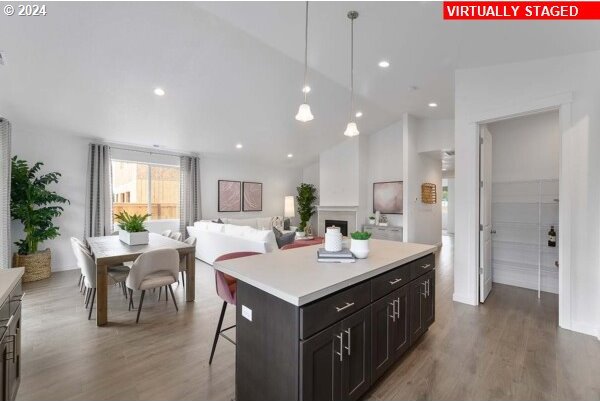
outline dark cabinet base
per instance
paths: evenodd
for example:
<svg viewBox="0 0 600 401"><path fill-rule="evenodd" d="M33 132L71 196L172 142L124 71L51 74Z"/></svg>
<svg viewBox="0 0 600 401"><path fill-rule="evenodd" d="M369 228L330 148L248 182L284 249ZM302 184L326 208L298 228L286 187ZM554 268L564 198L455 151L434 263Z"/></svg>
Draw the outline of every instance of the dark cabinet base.
<svg viewBox="0 0 600 401"><path fill-rule="evenodd" d="M236 397L237 401L270 399L335 401L340 400L357 400L392 366L427 329L435 320L435 287L432 254L370 280L345 289L328 297L305 306L297 307L243 282L237 284L237 308ZM408 281L416 272L420 275ZM315 332L317 326L325 327Z"/></svg>

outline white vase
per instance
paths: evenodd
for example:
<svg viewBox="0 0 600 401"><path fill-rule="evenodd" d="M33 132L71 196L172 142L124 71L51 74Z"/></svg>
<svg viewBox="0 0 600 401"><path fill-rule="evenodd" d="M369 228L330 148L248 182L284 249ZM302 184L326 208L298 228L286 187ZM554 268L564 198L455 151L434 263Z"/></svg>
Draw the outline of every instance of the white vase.
<svg viewBox="0 0 600 401"><path fill-rule="evenodd" d="M374 219L369 219L369 224L371 225L375 225L376 220Z"/></svg>
<svg viewBox="0 0 600 401"><path fill-rule="evenodd" d="M359 240L351 239L351 243L350 250L355 257L359 259L363 259L368 257L369 251L369 240Z"/></svg>
<svg viewBox="0 0 600 401"><path fill-rule="evenodd" d="M119 239L123 242L129 245L141 245L149 243L149 231L137 232L130 232L123 230L119 230Z"/></svg>

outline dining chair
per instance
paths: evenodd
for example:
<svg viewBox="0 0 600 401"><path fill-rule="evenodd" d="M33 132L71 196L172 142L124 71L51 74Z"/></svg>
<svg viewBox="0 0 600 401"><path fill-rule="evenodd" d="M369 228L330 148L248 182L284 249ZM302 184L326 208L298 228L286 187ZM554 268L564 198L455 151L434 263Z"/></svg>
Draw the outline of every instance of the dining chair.
<svg viewBox="0 0 600 401"><path fill-rule="evenodd" d="M126 280L126 285L129 290L130 298L130 310L133 306L133 291L141 290L141 294L137 314L136 322L138 324L146 290L165 287L165 291L169 290L176 310L178 312L178 308L171 285L177 281L179 270L179 255L176 249L159 249L143 253L136 259L132 266L129 274Z"/></svg>
<svg viewBox="0 0 600 401"><path fill-rule="evenodd" d="M235 345L235 341L225 335L224 332L237 326L235 324L224 329L221 328L222 326L227 304L236 304L237 283L236 279L222 272L215 270L215 279L216 291L218 295L223 301L221 312L215 334L209 361L209 366L212 362L215 351L219 336L221 336L230 342ZM251 256L261 254L257 252L236 252L222 255L215 259L216 262Z"/></svg>
<svg viewBox="0 0 600 401"><path fill-rule="evenodd" d="M89 309L88 319L90 321L96 293L96 265L92 256L89 252L86 247L76 244L74 247L74 251L78 260L82 267L83 282L86 289L85 303L85 307ZM121 266L113 266L108 269L108 276L113 282L109 284L117 283L121 286L125 296L126 294L124 287L122 286L128 276L129 270L126 266L119 265ZM89 304L91 299L91 306Z"/></svg>
<svg viewBox="0 0 600 401"><path fill-rule="evenodd" d="M180 241L181 241L182 236L181 232L174 231L176 232L172 232L168 237L175 240Z"/></svg>
<svg viewBox="0 0 600 401"><path fill-rule="evenodd" d="M169 229L164 231L161 234L161 235L166 237L170 237L170 236L172 232L173 231Z"/></svg>
<svg viewBox="0 0 600 401"><path fill-rule="evenodd" d="M185 279L187 272L187 264L186 257L187 255L183 254L185 255L180 255L179 267L179 271L181 275L181 279L184 289L185 287ZM185 243L194 247L195 249L196 243L196 238L194 237L188 237L187 239L183 241Z"/></svg>
<svg viewBox="0 0 600 401"><path fill-rule="evenodd" d="M82 262L81 262L77 252L76 247L79 246L85 249L89 252L87 245L77 238L75 237L70 237L71 245L74 254L76 258L77 264L77 266L80 270L80 274L79 278L78 285L80 289L80 292L83 291L84 286L83 281L83 267Z"/></svg>

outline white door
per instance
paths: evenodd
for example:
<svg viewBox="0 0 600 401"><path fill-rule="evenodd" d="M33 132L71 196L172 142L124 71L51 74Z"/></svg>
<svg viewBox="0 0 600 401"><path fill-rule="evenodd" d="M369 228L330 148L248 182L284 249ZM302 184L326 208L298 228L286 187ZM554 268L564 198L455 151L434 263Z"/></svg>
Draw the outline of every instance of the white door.
<svg viewBox="0 0 600 401"><path fill-rule="evenodd" d="M480 132L481 137L480 154L480 247L479 256L480 278L480 302L484 302L491 290L492 286L492 242L491 238L492 230L491 219L492 211L492 136L486 126L482 126Z"/></svg>

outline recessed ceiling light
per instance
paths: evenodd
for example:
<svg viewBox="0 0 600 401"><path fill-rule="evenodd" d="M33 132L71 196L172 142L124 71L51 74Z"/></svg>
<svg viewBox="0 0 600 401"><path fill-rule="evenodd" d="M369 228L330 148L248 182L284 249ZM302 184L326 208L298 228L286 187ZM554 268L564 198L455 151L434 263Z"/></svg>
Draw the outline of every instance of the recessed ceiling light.
<svg viewBox="0 0 600 401"><path fill-rule="evenodd" d="M154 89L154 94L158 96L163 96L165 95L165 91L162 88L158 87Z"/></svg>
<svg viewBox="0 0 600 401"><path fill-rule="evenodd" d="M363 115L362 111L357 111L359 112L356 112L355 116L358 118L362 117Z"/></svg>
<svg viewBox="0 0 600 401"><path fill-rule="evenodd" d="M291 154L290 152L287 156L288 158L292 158L293 156L292 152Z"/></svg>
<svg viewBox="0 0 600 401"><path fill-rule="evenodd" d="M309 93L311 91L311 87L307 85L306 85L302 88L302 92L305 93Z"/></svg>
<svg viewBox="0 0 600 401"><path fill-rule="evenodd" d="M237 145L236 143L236 148L239 149L240 149L244 146L240 143L238 143Z"/></svg>
<svg viewBox="0 0 600 401"><path fill-rule="evenodd" d="M434 108L438 106L438 104L434 102L430 102L432 103L428 103L428 106L432 108Z"/></svg>
<svg viewBox="0 0 600 401"><path fill-rule="evenodd" d="M388 61L384 60L383 60L378 63L379 67L383 68L387 68L391 65L390 64Z"/></svg>

